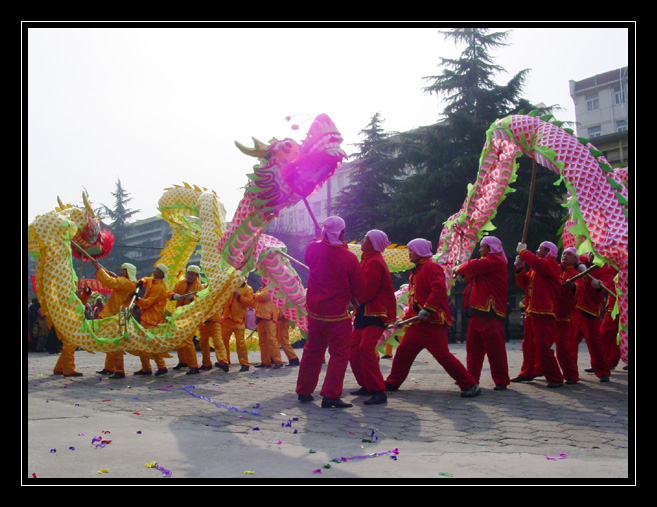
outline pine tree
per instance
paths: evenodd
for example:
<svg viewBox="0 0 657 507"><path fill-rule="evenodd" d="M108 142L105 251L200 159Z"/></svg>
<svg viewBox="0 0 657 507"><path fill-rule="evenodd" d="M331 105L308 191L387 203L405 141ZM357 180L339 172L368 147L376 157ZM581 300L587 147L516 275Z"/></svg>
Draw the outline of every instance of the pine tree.
<svg viewBox="0 0 657 507"><path fill-rule="evenodd" d="M335 207L336 214L340 215L348 224L347 233L347 240L361 240L370 229L380 228L382 224L389 220L388 216L392 199L392 195L397 184L397 178L400 173L400 160L394 156L395 143L391 141L392 134L385 134L381 125L384 121L378 112L371 119L369 125L359 133L364 140L356 145L360 147L355 160L356 169L351 173L350 184L344 188L336 198Z"/></svg>
<svg viewBox="0 0 657 507"><path fill-rule="evenodd" d="M460 208L465 198L468 184L475 180L487 130L494 121L524 109L528 111L534 108L521 94L528 70L519 71L506 85L497 85L493 79L494 74L502 72L502 68L494 64L490 54L491 50L505 46L508 32L491 33L487 28L458 28L441 34L457 43L465 43L465 48L458 60L441 58L442 74L425 78L429 84L424 89L429 93L444 96L447 101L443 119L434 125L407 133L400 155L412 169L401 185L394 203L395 211L390 214L395 218L386 226L395 234L395 241L400 242L419 236L432 240L435 246L445 220ZM503 223L504 227L495 234L503 236L509 246L512 242L511 237L519 238L516 229L521 229L527 202L527 191L531 175L531 160L520 160L519 178L515 186L520 191L510 195L499 212L494 224ZM559 225L554 222L559 206L558 202L559 192L544 180L553 176L541 174L538 184L542 191L535 196L534 205L545 219L533 219L532 232L552 230L557 231Z"/></svg>
<svg viewBox="0 0 657 507"><path fill-rule="evenodd" d="M112 194L116 200L113 209L102 203L102 214L111 220L108 226L114 235L115 239L113 251L102 261L102 265L112 266L124 262L125 249L121 247L125 244L124 240L128 231L128 222L131 217L141 210L132 210L128 208L128 204L132 199L122 186L120 179L117 178L116 189Z"/></svg>

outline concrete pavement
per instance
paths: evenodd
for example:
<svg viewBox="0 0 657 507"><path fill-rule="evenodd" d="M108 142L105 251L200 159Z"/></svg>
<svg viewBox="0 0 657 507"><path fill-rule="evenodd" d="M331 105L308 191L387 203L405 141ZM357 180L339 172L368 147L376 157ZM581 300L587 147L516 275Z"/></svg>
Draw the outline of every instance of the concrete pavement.
<svg viewBox="0 0 657 507"><path fill-rule="evenodd" d="M135 377L131 373L139 369L139 359L126 355L127 377L117 381L95 373L103 368L104 354L76 352L76 364L83 377L66 377L51 375L57 356L44 353L28 353L25 359L24 419L22 484L75 483L152 483L163 480L181 484L194 483L247 485L248 481L293 484L365 483L396 484L453 484L476 483L505 484L634 484L633 398L633 373L616 368L609 383L600 383L594 375L583 372L590 359L584 343L579 351L580 384L548 389L544 379L510 386L506 392L495 391L486 362L481 380L482 395L469 399L461 398L455 383L425 350L418 357L407 380L397 392L389 393L387 405L363 406L365 398L348 394L357 387L352 372L347 370L343 399L355 405L348 409L321 409L319 395L313 403L300 404L294 392L298 368L256 369L241 373L235 364L227 374L215 368L194 376L171 370L178 358L168 359L169 373L161 377ZM511 377L517 374L523 357L519 340L507 343ZM464 344L451 344L450 349L465 363ZM391 360L380 360L384 378L390 370ZM257 352L249 355L253 365L260 360Z"/></svg>

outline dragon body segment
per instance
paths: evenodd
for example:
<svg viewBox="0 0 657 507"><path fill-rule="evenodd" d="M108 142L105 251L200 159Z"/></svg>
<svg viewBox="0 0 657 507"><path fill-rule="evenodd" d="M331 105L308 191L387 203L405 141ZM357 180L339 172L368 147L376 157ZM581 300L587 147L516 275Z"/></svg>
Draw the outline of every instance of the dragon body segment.
<svg viewBox="0 0 657 507"><path fill-rule="evenodd" d="M513 115L493 122L487 133L487 138L480 159L480 166L475 183L469 186L467 196L460 210L447 220L441 233L435 258L447 271L449 283L453 283L453 268L470 257L477 242L490 230L494 229L492 222L498 207L510 190L509 185L516 180L516 158L523 153L548 169L558 174L568 190L567 205L569 212L562 236L563 247L576 247L579 254L594 253L594 263L601 265L609 263L618 270L616 288L620 327L619 338L622 360L627 363L628 313L628 209L627 168L613 170L602 154L588 140L575 137L570 130L561 128L561 122L550 121L551 117L539 117L532 115Z"/></svg>
<svg viewBox="0 0 657 507"><path fill-rule="evenodd" d="M321 187L334 173L338 165L347 156L341 148L342 137L332 120L324 113L314 119L305 138L300 144L289 138L281 140L274 139L267 144L253 138L254 146L250 149L236 142L237 147L244 153L259 159L253 173L248 175L250 183L225 234L219 244L219 249L225 262L244 273L255 270L262 278L263 284L268 287L274 303L283 314L303 330L307 330L307 317L305 307L305 291L300 278L287 257L284 243L264 233L270 222L284 209L292 206L306 198Z"/></svg>
<svg viewBox="0 0 657 507"><path fill-rule="evenodd" d="M40 303L62 339L91 352L108 352L124 350L130 353L152 353L165 354L180 347L188 336L193 335L206 318L224 305L228 297L243 281L242 275L223 263L215 248L203 248L201 261L208 283L207 288L200 292L192 303L175 309L164 324L146 330L134 319L121 314L94 321L85 319L84 306L76 294L76 276L72 266L71 241L86 221L82 209L70 206L37 217L28 228L29 251L37 255L37 293ZM163 217L171 226L174 234L161 253L161 260L169 269L168 287L171 287L179 273L184 272L187 261L199 241L203 245L217 245L225 226L225 211L215 194L185 185L166 190L159 203ZM190 218L194 216L198 217L198 225Z"/></svg>

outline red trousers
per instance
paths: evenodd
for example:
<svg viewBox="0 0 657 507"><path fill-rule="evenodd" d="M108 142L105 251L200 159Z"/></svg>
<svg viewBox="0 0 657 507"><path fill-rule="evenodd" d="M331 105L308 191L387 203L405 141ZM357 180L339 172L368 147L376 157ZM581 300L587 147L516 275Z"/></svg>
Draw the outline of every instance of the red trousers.
<svg viewBox="0 0 657 507"><path fill-rule="evenodd" d="M350 356L350 347L352 328L351 319L330 322L320 321L309 317L307 342L304 346L298 375L296 393L305 395L312 394L317 386L327 348L330 356L324 380L320 392L321 396L330 399L336 399L342 396L343 383Z"/></svg>
<svg viewBox="0 0 657 507"><path fill-rule="evenodd" d="M462 391L467 389L477 384L475 379L455 356L450 352L448 347L447 326L421 322L408 326L395 355L389 376L386 381L394 387L399 387L406 379L410 371L413 361L422 350L426 349L455 381Z"/></svg>
<svg viewBox="0 0 657 507"><path fill-rule="evenodd" d="M555 341L556 343L556 354L557 360L562 370L565 380L579 381L579 374L577 364L577 357L573 343L572 328L570 320L565 321L558 321L556 325Z"/></svg>
<svg viewBox="0 0 657 507"><path fill-rule="evenodd" d="M496 385L510 385L504 329L504 321L500 319L474 316L469 319L466 341L467 368L478 384L479 382L485 356L488 355L492 379Z"/></svg>
<svg viewBox="0 0 657 507"><path fill-rule="evenodd" d="M574 353L577 358L578 348L582 338L585 338L591 359L591 365L597 377L606 376L610 376L610 371L607 360L606 350L601 338L600 329L601 322L599 318L593 318L587 317L580 309L575 309L571 318L572 326Z"/></svg>
<svg viewBox="0 0 657 507"><path fill-rule="evenodd" d="M606 311L603 318L600 329L601 340L606 350L607 358L607 363L610 370L615 368L619 364L621 356L620 348L617 339L619 327L619 322L618 315L615 320L611 316L611 312Z"/></svg>
<svg viewBox="0 0 657 507"><path fill-rule="evenodd" d="M378 355L375 348L377 343L385 328L376 325L372 325L361 329L354 329L352 334L350 363L352 371L358 384L366 389L370 392L381 392L385 391L385 383L379 365Z"/></svg>
<svg viewBox="0 0 657 507"><path fill-rule="evenodd" d="M522 345L523 353L523 362L519 376L532 378L544 375L548 382L563 382L563 376L551 345L555 343L556 319L552 316L532 313L525 318L525 327Z"/></svg>

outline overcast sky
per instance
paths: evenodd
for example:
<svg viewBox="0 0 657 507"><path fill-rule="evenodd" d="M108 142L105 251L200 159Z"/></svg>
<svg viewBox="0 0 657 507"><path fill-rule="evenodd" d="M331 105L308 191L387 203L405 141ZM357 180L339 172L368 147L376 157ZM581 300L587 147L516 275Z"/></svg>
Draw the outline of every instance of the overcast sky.
<svg viewBox="0 0 657 507"><path fill-rule="evenodd" d="M381 113L385 132L409 130L439 120L444 106L438 97L424 92L425 76L441 74L440 58L458 58L464 48L444 39L435 27L336 26L327 28L302 27L175 27L159 28L125 25L46 28L30 23L27 48L23 47L24 64L29 72L23 99L23 120L27 122L27 138L21 139L27 155L22 182L26 222L56 206L58 195L65 203L78 204L85 189L93 205L114 207L114 192L118 178L132 199L127 206L139 210L136 220L156 215L158 199L166 187L184 182L216 190L232 218L255 160L237 151L234 140L248 144L252 136L264 140L288 137L301 141L310 123L301 124L299 131L291 130L292 123L326 112L343 134L346 153L353 153L360 134L375 113ZM556 118L567 121L576 120L568 83L628 65L635 43L627 27L562 25L557 28L528 24L511 28L507 47L493 51L494 62L507 70L496 78L502 85L520 70L531 69L523 96L532 102L563 107ZM291 123L284 118L295 115Z"/></svg>

